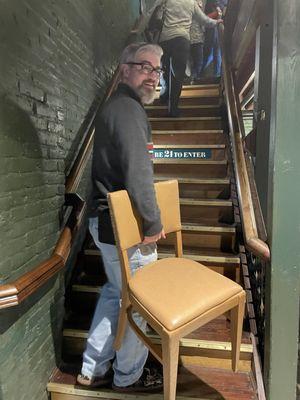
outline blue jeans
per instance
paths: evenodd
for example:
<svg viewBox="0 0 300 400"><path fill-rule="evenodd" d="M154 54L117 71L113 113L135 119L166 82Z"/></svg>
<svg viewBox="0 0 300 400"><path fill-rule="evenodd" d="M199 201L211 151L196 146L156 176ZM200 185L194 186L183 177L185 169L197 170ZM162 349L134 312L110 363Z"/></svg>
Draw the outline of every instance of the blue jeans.
<svg viewBox="0 0 300 400"><path fill-rule="evenodd" d="M191 44L191 74L192 78L197 79L199 79L201 75L203 63L203 44L204 43L200 42L199 43L195 43Z"/></svg>
<svg viewBox="0 0 300 400"><path fill-rule="evenodd" d="M99 242L98 237L98 218L91 218L89 222L89 229L96 245L100 249L108 282L103 287L96 308L88 336L86 348L83 355L83 363L81 373L90 378L97 376L102 376L108 371L111 366L111 360L115 359L112 364L114 372L114 384L118 386L127 386L132 384L139 379L142 374L144 365L147 359L148 354L148 350L138 338L132 329L128 326L123 340L122 347L117 352L113 349L113 345L117 329L120 306L121 284L121 272L118 253L116 246ZM157 256L156 245L143 246L139 245L128 250L128 255L130 263L132 274L139 268L156 260ZM146 328L146 323L138 314L134 314L134 320L144 332Z"/></svg>
<svg viewBox="0 0 300 400"><path fill-rule="evenodd" d="M214 75L216 77L221 77L221 72L222 58L217 28L210 28L206 30L206 35L203 54L203 70L204 72L209 66L213 61Z"/></svg>

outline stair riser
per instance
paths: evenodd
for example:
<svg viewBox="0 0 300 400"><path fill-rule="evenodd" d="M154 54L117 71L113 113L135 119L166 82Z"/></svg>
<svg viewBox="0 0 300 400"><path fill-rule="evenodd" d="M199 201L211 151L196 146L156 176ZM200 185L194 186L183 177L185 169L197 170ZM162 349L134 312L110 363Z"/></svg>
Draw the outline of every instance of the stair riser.
<svg viewBox="0 0 300 400"><path fill-rule="evenodd" d="M170 144L175 145L184 145L188 143L190 145L198 145L221 144L225 144L225 134L218 132L208 132L192 133L188 133L183 131L182 133L178 133L174 134L175 133L165 134L153 133L152 135L153 141L155 145L166 145Z"/></svg>
<svg viewBox="0 0 300 400"><path fill-rule="evenodd" d="M221 206L201 206L181 205L180 209L181 213L181 217L182 223L216 223L220 222L229 224L233 222L233 207Z"/></svg>
<svg viewBox="0 0 300 400"><path fill-rule="evenodd" d="M194 164L189 165L185 164L154 164L154 170L155 176L168 176L176 178L180 177L191 178L225 178L227 174L227 165Z"/></svg>
<svg viewBox="0 0 300 400"><path fill-rule="evenodd" d="M192 105L220 105L220 98L217 96L214 96L210 97L199 97L201 98L193 97L189 97L181 98L179 101L179 105L183 105L187 106Z"/></svg>
<svg viewBox="0 0 300 400"><path fill-rule="evenodd" d="M222 122L220 119L214 120L216 119L198 120L194 119L188 120L183 120L176 118L170 119L162 119L151 121L151 126L153 130L175 130L200 129L198 130L205 129L222 129Z"/></svg>
<svg viewBox="0 0 300 400"><path fill-rule="evenodd" d="M93 286L100 286L104 284L106 280L106 277L104 272L104 268L102 260L97 253L96 255L84 255L81 260L81 265L79 271L80 271L77 275L75 284Z"/></svg>
<svg viewBox="0 0 300 400"><path fill-rule="evenodd" d="M218 87L198 88L191 86L187 86L182 89L181 96L181 98L190 97L207 98L214 97L218 97L220 94L220 88Z"/></svg>
<svg viewBox="0 0 300 400"><path fill-rule="evenodd" d="M211 349L185 348L180 348L180 354L184 359L180 358L180 361L185 361L184 357L188 357L193 356L193 364L201 364L205 365L205 361L202 357L208 357L210 360L210 367L220 368L220 360L228 360L228 363L225 363L226 367L221 365L221 368L231 369L230 360L230 352L226 351ZM85 348L86 339L80 338L75 338L65 337L63 341L63 346L65 350L65 354L76 355L81 355ZM247 363L247 370L251 368L251 354L241 352L241 356L240 358L242 361Z"/></svg>
<svg viewBox="0 0 300 400"><path fill-rule="evenodd" d="M216 185L193 184L179 183L179 189L180 197L183 198L207 199L228 199L230 195L230 184L219 184L221 185L215 184Z"/></svg>
<svg viewBox="0 0 300 400"><path fill-rule="evenodd" d="M200 97L202 98L192 97L180 98L179 102L179 106L201 105L220 105L220 101L219 97L215 96L217 97ZM161 105L159 102L159 100L155 100L153 104L154 105Z"/></svg>
<svg viewBox="0 0 300 400"><path fill-rule="evenodd" d="M221 250L225 252L229 252L233 250L235 235L233 234L219 234L221 233L215 234L197 233L189 232L182 232L183 242L184 247L192 247L198 249L212 249ZM158 244L165 245L172 245L174 242L171 237L166 236L168 237L158 242Z"/></svg>
<svg viewBox="0 0 300 400"><path fill-rule="evenodd" d="M71 298L71 306L72 310L77 310L75 311L79 314L88 314L93 315L97 299L99 298L100 294L93 293L79 292L73 292Z"/></svg>
<svg viewBox="0 0 300 400"><path fill-rule="evenodd" d="M198 107L200 108L181 108L180 111L180 115L183 117L195 117L193 116L202 117L219 117L220 115L220 107L204 108ZM165 108L147 109L147 113L148 117L167 117L168 115L168 110L166 106Z"/></svg>

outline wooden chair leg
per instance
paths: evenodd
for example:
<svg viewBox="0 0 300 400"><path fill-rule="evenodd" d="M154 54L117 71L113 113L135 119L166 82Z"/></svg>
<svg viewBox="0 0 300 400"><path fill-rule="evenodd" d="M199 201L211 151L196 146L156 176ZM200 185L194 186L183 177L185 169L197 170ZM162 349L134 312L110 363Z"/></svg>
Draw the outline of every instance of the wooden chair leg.
<svg viewBox="0 0 300 400"><path fill-rule="evenodd" d="M119 315L117 331L114 343L114 348L117 352L121 347L122 343L125 332L127 325L128 322L127 317L127 305L122 302L122 306L121 306Z"/></svg>
<svg viewBox="0 0 300 400"><path fill-rule="evenodd" d="M232 370L236 373L238 370L238 366L240 355L240 350L242 335L243 327L243 323L245 304L245 300L244 296L241 296L238 305L232 309L230 313L231 321L231 333L232 355Z"/></svg>
<svg viewBox="0 0 300 400"><path fill-rule="evenodd" d="M178 368L179 346L179 342L178 338L172 338L168 337L166 338L162 337L162 356L163 366L164 388L164 400L176 400L176 392L177 378Z"/></svg>

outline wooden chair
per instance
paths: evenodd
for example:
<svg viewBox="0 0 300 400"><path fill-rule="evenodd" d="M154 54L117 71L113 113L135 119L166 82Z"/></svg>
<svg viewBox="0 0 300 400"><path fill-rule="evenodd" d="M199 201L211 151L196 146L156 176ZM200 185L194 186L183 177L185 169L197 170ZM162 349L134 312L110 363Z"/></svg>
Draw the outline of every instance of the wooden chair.
<svg viewBox="0 0 300 400"><path fill-rule="evenodd" d="M163 365L164 383L164 400L172 400L176 399L176 386L180 339L201 326L230 310L232 341L232 369L237 372L240 350L245 300L245 293L241 286L225 277L194 261L182 258L182 247L178 184L176 180L155 183L156 196L161 213L162 223L166 234L175 232L175 251L176 257L158 260L140 269L132 277L130 272L127 249L140 243L143 238L141 226L141 220L130 200L126 190L110 193L108 197L114 232L120 258L122 273L122 302L119 319L118 330L115 342L116 350L120 348L128 319L132 327L141 339L153 354ZM138 312L161 337L161 350L157 350L149 339L136 325L132 317L133 310Z"/></svg>

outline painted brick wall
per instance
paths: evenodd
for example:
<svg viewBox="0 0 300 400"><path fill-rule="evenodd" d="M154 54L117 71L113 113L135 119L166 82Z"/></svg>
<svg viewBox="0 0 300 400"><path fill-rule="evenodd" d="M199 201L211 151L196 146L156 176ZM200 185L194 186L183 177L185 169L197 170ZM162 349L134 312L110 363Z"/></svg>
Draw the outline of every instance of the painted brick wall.
<svg viewBox="0 0 300 400"><path fill-rule="evenodd" d="M138 13L139 0L2 0L0 18L0 253L0 283L6 283L28 270L50 255L59 233L59 212L63 203L65 178L82 140L80 129L94 100L102 97L108 80L114 68L129 31ZM55 337L61 326L64 287L62 276L58 276L32 299L16 309L0 311L0 400L46 399L45 384L59 354L59 347ZM81 192L86 193L89 180L85 179Z"/></svg>

